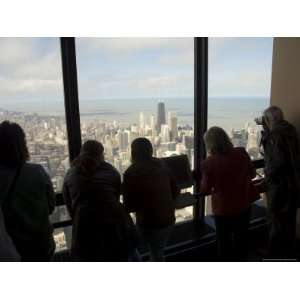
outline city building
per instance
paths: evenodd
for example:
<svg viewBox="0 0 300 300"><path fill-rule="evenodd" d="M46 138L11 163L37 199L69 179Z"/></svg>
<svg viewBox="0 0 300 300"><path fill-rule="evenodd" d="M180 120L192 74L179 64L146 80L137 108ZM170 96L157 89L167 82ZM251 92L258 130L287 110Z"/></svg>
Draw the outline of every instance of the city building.
<svg viewBox="0 0 300 300"><path fill-rule="evenodd" d="M165 124L166 124L166 120L165 105L163 102L159 102L158 104L157 113L157 129L158 135L161 131L161 126Z"/></svg>

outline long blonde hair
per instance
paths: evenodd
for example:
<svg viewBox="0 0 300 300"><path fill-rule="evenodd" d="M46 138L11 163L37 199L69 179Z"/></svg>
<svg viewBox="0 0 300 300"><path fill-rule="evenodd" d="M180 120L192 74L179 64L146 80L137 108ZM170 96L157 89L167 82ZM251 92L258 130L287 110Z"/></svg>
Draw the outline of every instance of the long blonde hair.
<svg viewBox="0 0 300 300"><path fill-rule="evenodd" d="M225 154L229 152L233 147L233 145L229 137L225 131L222 128L215 126L210 128L209 129L205 134L204 137L205 147L206 145L206 151L211 154Z"/></svg>

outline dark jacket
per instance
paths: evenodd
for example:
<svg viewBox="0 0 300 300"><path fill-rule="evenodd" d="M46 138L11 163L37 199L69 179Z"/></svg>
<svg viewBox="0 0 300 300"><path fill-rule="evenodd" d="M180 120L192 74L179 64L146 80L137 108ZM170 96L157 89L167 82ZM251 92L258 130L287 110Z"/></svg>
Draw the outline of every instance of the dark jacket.
<svg viewBox="0 0 300 300"><path fill-rule="evenodd" d="M299 205L300 191L299 166L300 159L299 158L299 143L296 128L286 121L279 121L270 132L265 139L264 144L265 172L267 187L268 207L270 212L274 214L291 211L295 211L297 205Z"/></svg>
<svg viewBox="0 0 300 300"><path fill-rule="evenodd" d="M5 261L9 262L20 261L20 257L12 240L8 234L5 227L3 214L2 213L1 206L0 209L0 262L5 262Z"/></svg>
<svg viewBox="0 0 300 300"><path fill-rule="evenodd" d="M64 179L63 192L63 196L69 212L70 216L73 217L77 205L90 205L95 207L99 205L100 199L107 201L119 202L121 183L120 175L116 169L108 163L102 162L97 167L90 178L81 172L77 166L74 166L69 169ZM85 196L87 195L91 196L91 198ZM93 197L96 196L100 198Z"/></svg>
<svg viewBox="0 0 300 300"><path fill-rule="evenodd" d="M134 225L130 217L119 200L121 183L120 176L116 169L106 162L101 162L90 176L82 173L80 167L76 166L70 168L65 177L63 189L63 196L73 221L72 236L72 255L75 260L92 261L122 261L127 260L129 253L134 246Z"/></svg>
<svg viewBox="0 0 300 300"><path fill-rule="evenodd" d="M53 211L55 207L55 196L50 178L43 168L39 165L30 163L25 163L21 170L16 182L14 191L10 198L5 200L8 189L15 175L15 171L3 166L0 167L0 196L1 202L6 201L2 205L3 214L5 219L5 223L7 231L11 237L20 255L22 260L46 260L50 259L54 251L55 247L53 236L53 229L48 217Z"/></svg>
<svg viewBox="0 0 300 300"><path fill-rule="evenodd" d="M124 204L128 211L132 212L136 212L137 223L141 226L153 229L159 229L174 224L175 220L175 200L179 192L179 190L168 168L161 159L153 158L151 160L138 163L133 163L126 171L124 175L123 190Z"/></svg>

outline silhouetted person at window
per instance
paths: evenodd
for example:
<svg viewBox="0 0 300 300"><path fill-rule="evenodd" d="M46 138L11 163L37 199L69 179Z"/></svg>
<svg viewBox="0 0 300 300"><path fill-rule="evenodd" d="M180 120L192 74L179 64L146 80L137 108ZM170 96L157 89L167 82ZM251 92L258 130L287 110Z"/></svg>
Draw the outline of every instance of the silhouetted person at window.
<svg viewBox="0 0 300 300"><path fill-rule="evenodd" d="M164 261L164 247L165 247L175 221L175 199L178 195L179 191L167 167L162 160L152 157L153 153L153 149L150 141L145 138L136 138L131 145L131 149L132 165L126 171L124 175L123 192L125 206L129 212L136 212L136 222L143 236L149 247L152 261Z"/></svg>
<svg viewBox="0 0 300 300"><path fill-rule="evenodd" d="M297 133L295 127L285 120L281 109L272 105L264 111L263 118L264 131L262 143L264 148L265 168L265 184L267 199L267 205L269 216L270 231L269 232L269 256L277 258L287 258L293 256L295 238L296 222L296 212L300 200L299 153L299 142Z"/></svg>
<svg viewBox="0 0 300 300"><path fill-rule="evenodd" d="M212 208L215 220L218 252L220 259L225 261L246 260L247 256L248 228L250 216L250 203L260 198L251 180L255 177L255 171L252 165L251 159L245 149L240 147L233 147L229 137L223 129L218 127L211 127L206 133L204 138L207 154L207 158L203 161L202 166L201 193L211 194Z"/></svg>
<svg viewBox="0 0 300 300"><path fill-rule="evenodd" d="M73 161L72 166L65 176L63 191L63 196L73 221L72 238L72 256L74 260L83 261L127 261L134 250L135 246L134 225L130 217L119 200L121 184L120 174L113 166L104 161L104 149L101 143L91 140L85 142L82 147L80 155Z"/></svg>
<svg viewBox="0 0 300 300"><path fill-rule="evenodd" d="M29 155L24 132L18 124L5 121L0 124L0 199L5 222L6 229L13 241L21 258L22 261L48 261L52 259L54 253L55 247L53 236L53 229L49 220L49 216L53 211L55 207L55 196L50 178L41 165L27 162Z"/></svg>

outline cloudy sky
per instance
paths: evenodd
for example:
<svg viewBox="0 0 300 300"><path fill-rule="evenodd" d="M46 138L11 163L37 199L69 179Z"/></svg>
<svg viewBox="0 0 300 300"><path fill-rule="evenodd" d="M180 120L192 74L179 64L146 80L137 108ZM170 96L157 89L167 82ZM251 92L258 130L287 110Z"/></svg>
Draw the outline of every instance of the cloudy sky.
<svg viewBox="0 0 300 300"><path fill-rule="evenodd" d="M193 38L185 38L77 38L76 43L79 89L80 100L107 98L153 97L193 96ZM57 101L63 98L62 80L59 42L58 38L0 38L0 103L21 101L21 102L49 100ZM209 40L209 96L269 96L270 90L271 64L272 58L272 38L214 38Z"/></svg>

